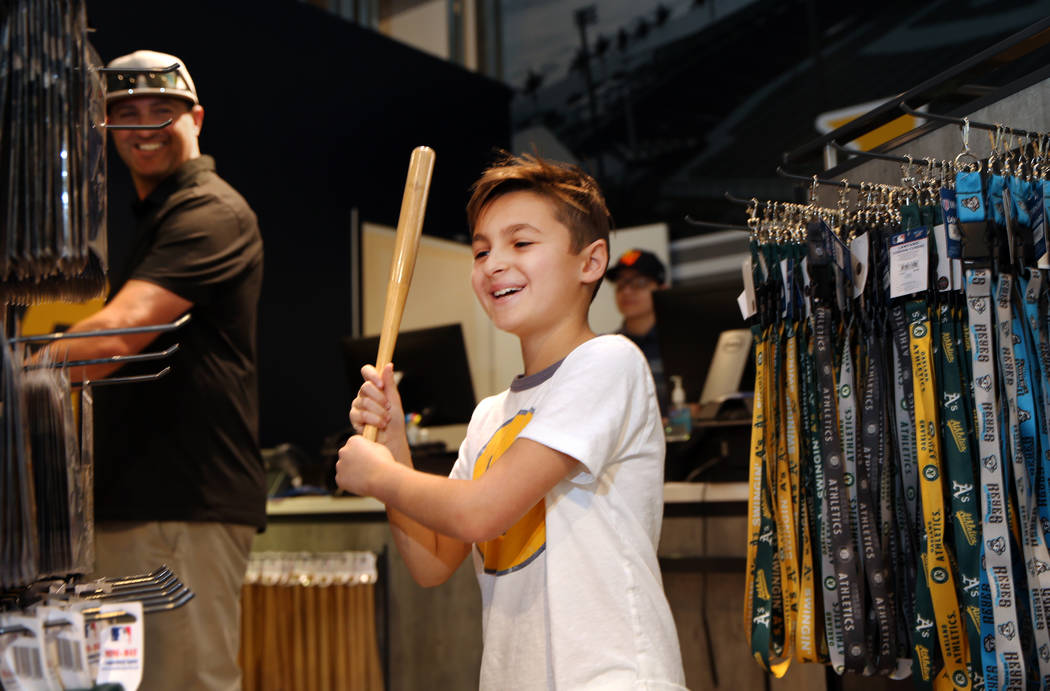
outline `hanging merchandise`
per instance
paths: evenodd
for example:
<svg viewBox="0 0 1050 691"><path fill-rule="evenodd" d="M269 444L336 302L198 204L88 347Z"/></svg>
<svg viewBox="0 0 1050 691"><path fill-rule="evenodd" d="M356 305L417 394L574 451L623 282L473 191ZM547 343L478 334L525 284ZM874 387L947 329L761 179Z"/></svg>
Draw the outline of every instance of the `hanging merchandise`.
<svg viewBox="0 0 1050 691"><path fill-rule="evenodd" d="M0 302L23 305L42 300L83 300L103 294L106 266L104 92L98 72L99 58L86 38L86 12L83 0L20 0L7 4L0 28L0 210Z"/></svg>
<svg viewBox="0 0 1050 691"><path fill-rule="evenodd" d="M756 373L749 489L746 631L754 659L778 677L792 661L829 663L837 673L908 675L918 689L1050 689L1050 350L1045 232L1048 165L1043 136L1026 134L1009 150L1009 128L992 126L992 153L981 161L969 149L970 122L965 122L962 151L951 162L903 159L900 186L814 181L809 204L747 201L752 248L740 305L754 305L754 314L744 313L754 334ZM836 209L816 206L816 185L822 183L842 188Z"/></svg>
<svg viewBox="0 0 1050 691"><path fill-rule="evenodd" d="M0 331L0 448L0 510L2 517L0 528L0 589L26 584L37 577L39 544L37 525L34 480L29 457L28 439L23 401L22 372L21 360Z"/></svg>
<svg viewBox="0 0 1050 691"><path fill-rule="evenodd" d="M143 635L144 616L160 616L189 602L194 596L169 569L161 568L151 573L121 578L106 578L73 587L60 580L42 582L14 593L0 593L0 684L9 689L111 688L137 689L140 682L147 643Z"/></svg>
<svg viewBox="0 0 1050 691"><path fill-rule="evenodd" d="M40 575L47 577L86 572L91 566L73 564L72 523L80 518L70 511L71 497L78 492L76 482L78 448L72 410L71 389L67 375L53 366L26 372L24 379L25 411L28 422L30 454L36 497L40 563L39 568Z"/></svg>

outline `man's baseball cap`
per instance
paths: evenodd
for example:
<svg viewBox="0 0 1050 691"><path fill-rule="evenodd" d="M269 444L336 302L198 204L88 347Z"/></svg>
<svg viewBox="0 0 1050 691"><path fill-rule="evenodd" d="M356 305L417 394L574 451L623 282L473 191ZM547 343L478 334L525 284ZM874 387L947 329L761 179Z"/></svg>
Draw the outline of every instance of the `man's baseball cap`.
<svg viewBox="0 0 1050 691"><path fill-rule="evenodd" d="M160 95L180 98L188 101L195 105L199 103L195 86L183 61L177 57L169 54L146 50L139 50L112 60L106 67L111 70L126 70L128 71L105 72L107 81L106 100L107 105L124 98L146 95ZM176 64L179 68L169 71L164 71Z"/></svg>
<svg viewBox="0 0 1050 691"><path fill-rule="evenodd" d="M663 263L654 253L641 249L631 249L621 255L616 265L607 271L605 278L614 282L618 279L620 272L625 269L632 269L662 285L666 278L666 271Z"/></svg>

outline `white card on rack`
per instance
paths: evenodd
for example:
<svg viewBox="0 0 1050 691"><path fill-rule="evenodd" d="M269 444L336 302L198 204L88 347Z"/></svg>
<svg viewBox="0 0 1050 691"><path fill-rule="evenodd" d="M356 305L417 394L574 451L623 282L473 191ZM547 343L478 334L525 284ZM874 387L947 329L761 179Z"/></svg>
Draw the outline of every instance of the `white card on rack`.
<svg viewBox="0 0 1050 691"><path fill-rule="evenodd" d="M869 263L868 259L869 253L869 245L867 233L864 233L854 239L850 246L850 251L853 262L853 298L859 298L863 293L867 278Z"/></svg>
<svg viewBox="0 0 1050 691"><path fill-rule="evenodd" d="M0 649L3 653L0 657L0 681L6 691L61 691L62 687L57 677L53 675L46 664L43 627L35 616L10 614L0 620L0 626L9 627L22 627L26 632L1 636Z"/></svg>
<svg viewBox="0 0 1050 691"><path fill-rule="evenodd" d="M109 683L120 683L126 691L135 691L141 682L144 656L143 614L141 602L121 602L100 606L100 614L115 612L123 612L134 617L134 621L108 623L103 621L98 629L99 639L99 667L97 680L98 684Z"/></svg>
<svg viewBox="0 0 1050 691"><path fill-rule="evenodd" d="M926 291L928 287L928 231L924 226L895 234L891 237L889 250L890 272L890 297L893 298Z"/></svg>

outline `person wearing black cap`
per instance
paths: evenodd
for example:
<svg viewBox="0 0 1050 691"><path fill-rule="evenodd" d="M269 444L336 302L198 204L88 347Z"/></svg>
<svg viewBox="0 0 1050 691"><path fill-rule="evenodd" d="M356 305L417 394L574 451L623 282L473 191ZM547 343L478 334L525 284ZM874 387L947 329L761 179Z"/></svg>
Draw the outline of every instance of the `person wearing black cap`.
<svg viewBox="0 0 1050 691"><path fill-rule="evenodd" d="M623 318L623 323L617 332L629 338L640 348L648 360L653 376L662 415L666 417L670 401L669 389L663 369L656 329L656 318L652 295L654 291L667 288L665 266L653 252L635 248L622 254L615 265L607 271L605 278L615 284L615 299L617 307Z"/></svg>
<svg viewBox="0 0 1050 691"><path fill-rule="evenodd" d="M204 114L185 63L173 55L141 50L111 61L106 99L109 136L130 173L138 199L134 206L136 226L128 261L110 267L110 296L101 311L72 326L71 331L102 330L170 323L189 311L191 319L177 330L157 336L157 332L71 339L55 347L56 356L78 360L163 350L177 343L179 349L166 360L171 372L155 382L100 387L95 393L95 448L96 576L126 576L168 566L196 596L177 610L146 618L142 689L239 689L240 593L254 534L265 526L265 475L258 442L258 403L256 327L263 268L263 247L256 216L242 196L216 174L214 159L201 155L198 142ZM156 371L155 363L124 365L121 376ZM92 380L109 375L117 365L86 368Z"/></svg>

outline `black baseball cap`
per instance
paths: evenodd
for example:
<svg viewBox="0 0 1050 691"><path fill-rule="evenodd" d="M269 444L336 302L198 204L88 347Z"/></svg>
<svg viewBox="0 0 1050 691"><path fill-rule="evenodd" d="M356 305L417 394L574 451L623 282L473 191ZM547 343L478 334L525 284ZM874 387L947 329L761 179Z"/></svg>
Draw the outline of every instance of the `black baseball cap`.
<svg viewBox="0 0 1050 691"><path fill-rule="evenodd" d="M647 250L635 248L627 251L619 257L617 264L607 271L605 278L614 282L618 279L620 272L624 269L632 269L645 276L649 277L661 285L665 283L666 271L663 263L655 254Z"/></svg>

